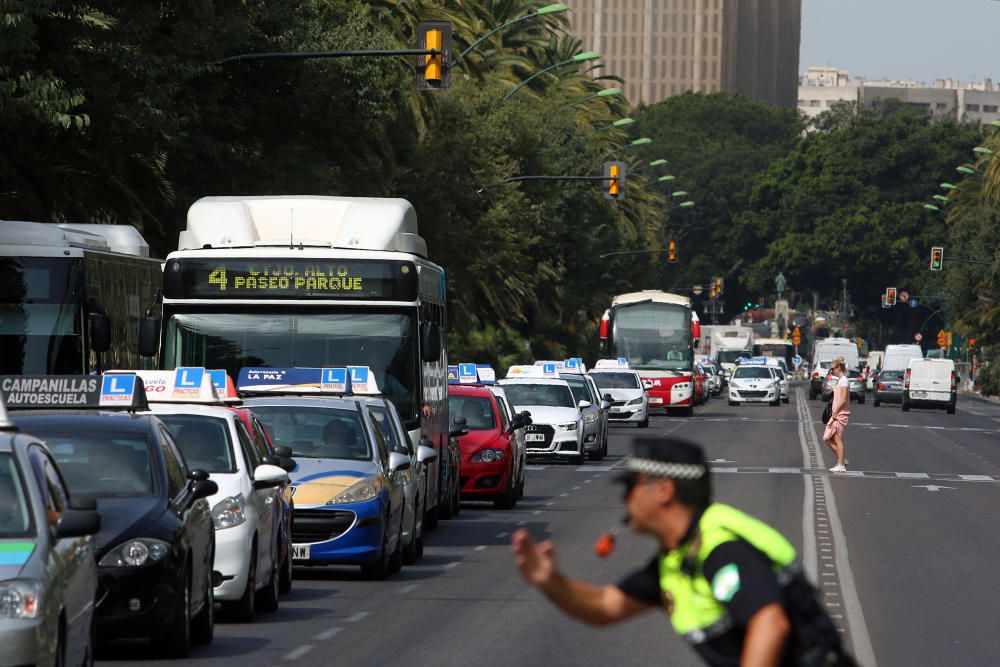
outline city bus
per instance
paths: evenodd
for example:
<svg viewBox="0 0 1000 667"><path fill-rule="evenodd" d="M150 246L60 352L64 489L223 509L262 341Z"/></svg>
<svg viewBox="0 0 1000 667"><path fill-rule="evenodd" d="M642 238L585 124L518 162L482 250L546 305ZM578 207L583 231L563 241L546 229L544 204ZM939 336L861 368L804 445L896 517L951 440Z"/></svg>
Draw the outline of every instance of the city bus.
<svg viewBox="0 0 1000 667"><path fill-rule="evenodd" d="M792 343L783 339L777 338L761 338L755 340L753 346L753 357L776 357L784 360L788 371L795 370L793 359L795 355L795 350Z"/></svg>
<svg viewBox="0 0 1000 667"><path fill-rule="evenodd" d="M601 349L610 356L626 360L630 368L638 371L649 396L649 407L675 410L686 416L693 414L694 376L694 356L700 337L700 325L689 298L660 291L648 290L614 296L610 309L605 312L600 325Z"/></svg>
<svg viewBox="0 0 1000 667"><path fill-rule="evenodd" d="M422 444L435 448L439 458L429 468L427 501L429 525L458 511L459 487L457 449L450 446L447 404L446 295L444 270L429 260L425 242L417 233L417 216L411 204L403 199L310 196L244 197L205 197L195 202L188 211L186 230L180 233L178 250L167 255L163 275L162 324L152 327L152 335L159 335L159 366L169 370L183 365L224 369L234 378L242 367L319 367L370 366L378 385L395 405L415 447Z"/></svg>
<svg viewBox="0 0 1000 667"><path fill-rule="evenodd" d="M75 225L20 221L0 221L0 374L84 374L118 368L140 368L137 334L141 315L153 305L155 291L161 280L161 261L149 257L149 246L134 227L127 225Z"/></svg>

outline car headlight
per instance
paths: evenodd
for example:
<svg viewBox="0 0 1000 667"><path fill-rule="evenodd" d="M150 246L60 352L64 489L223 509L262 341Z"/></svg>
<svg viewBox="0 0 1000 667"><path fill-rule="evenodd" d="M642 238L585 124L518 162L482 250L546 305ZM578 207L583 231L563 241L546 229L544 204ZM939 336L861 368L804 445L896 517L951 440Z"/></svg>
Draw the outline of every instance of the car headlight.
<svg viewBox="0 0 1000 667"><path fill-rule="evenodd" d="M628 405L641 405L643 401L642 397L631 400L626 404Z"/></svg>
<svg viewBox="0 0 1000 667"><path fill-rule="evenodd" d="M583 422L586 424L591 424L596 422L599 420L600 414L595 412L583 416Z"/></svg>
<svg viewBox="0 0 1000 667"><path fill-rule="evenodd" d="M476 452L470 459L471 462L484 463L492 463L501 461L504 457L504 451L500 449L488 448Z"/></svg>
<svg viewBox="0 0 1000 667"><path fill-rule="evenodd" d="M557 428L563 431L572 431L578 429L578 422L567 422L569 423L558 424Z"/></svg>
<svg viewBox="0 0 1000 667"><path fill-rule="evenodd" d="M100 560L99 565L103 567L137 567L157 562L169 553L170 545L163 541L147 538L142 538L129 541L113 549Z"/></svg>
<svg viewBox="0 0 1000 667"><path fill-rule="evenodd" d="M31 579L15 579L0 582L0 619L32 619L38 617L40 609L41 582Z"/></svg>
<svg viewBox="0 0 1000 667"><path fill-rule="evenodd" d="M246 513L245 513L246 501L242 493L235 496L225 498L217 503L212 509L212 519L216 529L224 529L237 526L246 522Z"/></svg>
<svg viewBox="0 0 1000 667"><path fill-rule="evenodd" d="M326 503L332 505L360 502L372 499L380 493L382 484L380 477L373 477L361 480L338 494Z"/></svg>

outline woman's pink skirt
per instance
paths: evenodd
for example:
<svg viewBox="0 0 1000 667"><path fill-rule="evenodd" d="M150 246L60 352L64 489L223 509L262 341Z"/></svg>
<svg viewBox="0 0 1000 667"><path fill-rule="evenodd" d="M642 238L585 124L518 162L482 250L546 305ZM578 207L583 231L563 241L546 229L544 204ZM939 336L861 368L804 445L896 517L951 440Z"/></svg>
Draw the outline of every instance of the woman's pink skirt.
<svg viewBox="0 0 1000 667"><path fill-rule="evenodd" d="M834 436L838 435L842 437L846 426L848 422L848 415L842 413L832 417L826 426L823 436L823 441L829 441L833 440Z"/></svg>

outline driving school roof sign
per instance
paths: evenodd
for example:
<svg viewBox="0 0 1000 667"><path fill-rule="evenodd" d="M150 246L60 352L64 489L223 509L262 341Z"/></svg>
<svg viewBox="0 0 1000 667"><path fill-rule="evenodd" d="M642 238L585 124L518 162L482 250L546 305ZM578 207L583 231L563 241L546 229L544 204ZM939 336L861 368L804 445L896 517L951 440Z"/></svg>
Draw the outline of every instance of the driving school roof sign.
<svg viewBox="0 0 1000 667"><path fill-rule="evenodd" d="M107 408L145 409L147 405L142 381L133 374L106 374L100 376L40 375L0 376L0 396L9 409L31 409L62 408L94 409Z"/></svg>
<svg viewBox="0 0 1000 667"><path fill-rule="evenodd" d="M237 382L237 391L245 393L284 393L299 394L316 393L339 394L380 394L374 372L367 366L349 366L334 368L291 368L245 367L240 370Z"/></svg>

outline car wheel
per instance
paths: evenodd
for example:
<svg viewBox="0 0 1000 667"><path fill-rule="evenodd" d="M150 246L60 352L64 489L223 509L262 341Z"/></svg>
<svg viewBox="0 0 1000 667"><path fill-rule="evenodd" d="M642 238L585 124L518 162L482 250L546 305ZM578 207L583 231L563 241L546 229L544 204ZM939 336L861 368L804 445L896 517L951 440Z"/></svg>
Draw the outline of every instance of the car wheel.
<svg viewBox="0 0 1000 667"><path fill-rule="evenodd" d="M903 400L901 408L903 412L907 412L910 410L910 406L909 402Z"/></svg>
<svg viewBox="0 0 1000 667"><path fill-rule="evenodd" d="M456 518L460 515L461 507L460 488L457 479L454 484L451 504L452 506L451 517Z"/></svg>
<svg viewBox="0 0 1000 667"><path fill-rule="evenodd" d="M211 567L207 567L204 597L205 602L201 610L192 620L191 634L193 643L204 645L210 644L213 640L214 636L215 613L214 609L215 601ZM214 557L209 559L209 563L214 562Z"/></svg>
<svg viewBox="0 0 1000 667"><path fill-rule="evenodd" d="M252 547L246 585L243 593L240 599L235 602L229 603L225 606L233 618L236 622L246 623L252 621L255 613L256 595L255 587L257 555L257 546L255 541Z"/></svg>
<svg viewBox="0 0 1000 667"><path fill-rule="evenodd" d="M390 556L388 562L388 574L394 574L398 573L401 571L403 564L403 555L402 520L399 527L396 547Z"/></svg>
<svg viewBox="0 0 1000 667"><path fill-rule="evenodd" d="M790 397L786 397L782 399L782 401L783 403L788 404L790 401Z"/></svg>
<svg viewBox="0 0 1000 667"><path fill-rule="evenodd" d="M440 515L440 497L438 503L432 508L426 511L424 517L423 526L425 530L430 531L435 530L438 526Z"/></svg>
<svg viewBox="0 0 1000 667"><path fill-rule="evenodd" d="M814 401L817 397L817 392L816 392L811 389L810 388L809 395L809 399Z"/></svg>
<svg viewBox="0 0 1000 667"><path fill-rule="evenodd" d="M517 487L517 499L519 500L524 497L525 484L524 467L525 463L523 460L520 469L519 479Z"/></svg>
<svg viewBox="0 0 1000 667"><path fill-rule="evenodd" d="M94 667L95 655L97 644L97 630L96 613L92 613L90 627L88 637L88 642L85 655L83 662L83 667Z"/></svg>
<svg viewBox="0 0 1000 667"><path fill-rule="evenodd" d="M279 584L279 593L287 593L291 591L293 582L293 572L294 566L292 556L291 544L288 547L280 569Z"/></svg>
<svg viewBox="0 0 1000 667"><path fill-rule="evenodd" d="M403 547L402 554L402 562L406 565L411 565L415 563L417 558L418 524L417 518L421 509L419 495L415 500L415 505L413 525L410 532L411 535L410 542Z"/></svg>
<svg viewBox="0 0 1000 667"><path fill-rule="evenodd" d="M279 590L280 568L278 563L274 563L272 558L271 573L269 577L268 582L263 589L256 593L256 605L261 611L268 612L273 612L278 610L279 604Z"/></svg>
<svg viewBox="0 0 1000 667"><path fill-rule="evenodd" d="M602 460L604 457L603 446L600 446L595 452L591 453L590 458L593 460Z"/></svg>
<svg viewBox="0 0 1000 667"><path fill-rule="evenodd" d="M643 420L638 423L638 428L648 428L649 424L649 421L648 414Z"/></svg>
<svg viewBox="0 0 1000 667"><path fill-rule="evenodd" d="M730 400L729 399L728 404L730 407L734 407L738 406L738 402Z"/></svg>
<svg viewBox="0 0 1000 667"><path fill-rule="evenodd" d="M953 403L947 407L947 414L955 414L956 412L956 405Z"/></svg>
<svg viewBox="0 0 1000 667"><path fill-rule="evenodd" d="M513 478L513 470L511 470L510 480L507 489L498 497L494 499L493 504L494 508L507 510L511 509L515 506L517 497L515 485Z"/></svg>
<svg viewBox="0 0 1000 667"><path fill-rule="evenodd" d="M873 401L873 407L877 408L880 407L880 402L876 397Z"/></svg>
<svg viewBox="0 0 1000 667"><path fill-rule="evenodd" d="M865 404L866 400L865 396L864 395L860 395L857 400L858 404Z"/></svg>
<svg viewBox="0 0 1000 667"><path fill-rule="evenodd" d="M372 561L361 566L362 573L367 579L380 581L386 579L388 575L389 564L388 539L388 527L389 519L387 515L384 520L385 529L383 533L381 545L378 555Z"/></svg>
<svg viewBox="0 0 1000 667"><path fill-rule="evenodd" d="M66 639L65 622L63 618L60 618L54 650L53 663L53 667L65 667L66 662L65 658L66 646Z"/></svg>
<svg viewBox="0 0 1000 667"><path fill-rule="evenodd" d="M159 653L172 658L186 658L190 651L191 644L190 590L191 584L189 572L186 567L183 576L183 586L172 618L167 629L153 643L154 653Z"/></svg>

